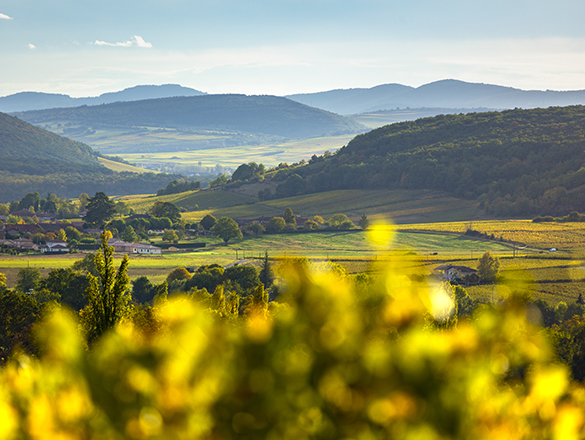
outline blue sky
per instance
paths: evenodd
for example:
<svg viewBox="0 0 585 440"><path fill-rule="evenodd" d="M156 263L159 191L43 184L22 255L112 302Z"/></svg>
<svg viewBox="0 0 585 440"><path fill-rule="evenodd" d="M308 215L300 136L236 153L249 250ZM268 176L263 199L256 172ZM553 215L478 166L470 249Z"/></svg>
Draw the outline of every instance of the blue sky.
<svg viewBox="0 0 585 440"><path fill-rule="evenodd" d="M22 91L38 91L69 94L73 96L92 96L141 84L176 83L210 93L283 94L311 92L340 88L369 87L386 83L398 83L415 86L447 78L504 85L524 89L585 90L585 1L579 0L444 0L141 0L102 0L95 2L84 0L19 0L0 3L0 97Z"/></svg>

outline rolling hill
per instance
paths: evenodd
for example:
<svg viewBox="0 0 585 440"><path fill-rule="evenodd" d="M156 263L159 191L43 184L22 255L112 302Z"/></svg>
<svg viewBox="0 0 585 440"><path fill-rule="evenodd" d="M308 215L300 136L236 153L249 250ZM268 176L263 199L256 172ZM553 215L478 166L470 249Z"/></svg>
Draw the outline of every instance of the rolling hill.
<svg viewBox="0 0 585 440"><path fill-rule="evenodd" d="M462 108L475 109L479 108L496 109L528 108L585 104L585 90L571 91L528 91L495 85L476 83L470 83L451 79L447 79L423 85L417 88L396 84L389 84L377 86L372 88L342 89L316 93L288 95L289 99L329 111L346 115L384 110L412 108Z"/></svg>
<svg viewBox="0 0 585 440"><path fill-rule="evenodd" d="M66 125L86 126L90 129L108 127L148 127L211 130L278 136L284 138L303 138L324 135L335 135L363 131L365 127L347 118L328 112L310 107L281 97L270 96L222 95L205 95L203 96L165 98L69 108L32 111L17 113L18 117L37 125L59 120Z"/></svg>
<svg viewBox="0 0 585 440"><path fill-rule="evenodd" d="M4 203L20 199L29 192L54 193L61 197L76 197L83 192L91 194L97 191L105 191L111 194L116 193L135 194L147 191L154 192L177 177L165 174L139 174L126 172L118 173L100 165L97 155L89 146L57 135L27 123L15 117L0 112L0 189L0 202Z"/></svg>
<svg viewBox="0 0 585 440"><path fill-rule="evenodd" d="M97 105L122 101L131 101L179 96L194 96L205 95L205 93L197 90L172 84L164 85L142 85L129 88L116 92L105 93L96 97L75 98L62 94L54 94L38 92L22 92L11 95L0 97L0 112L7 113L54 108L73 107L85 105Z"/></svg>
<svg viewBox="0 0 585 440"><path fill-rule="evenodd" d="M446 191L459 197L478 200L488 213L503 216L531 216L537 214L565 215L572 211L585 211L585 106L570 106L525 110L513 110L462 115L446 115L389 125L356 137L346 146L330 157L314 158L309 165L279 172L281 184L276 189L277 195L283 196L340 189L430 189Z"/></svg>

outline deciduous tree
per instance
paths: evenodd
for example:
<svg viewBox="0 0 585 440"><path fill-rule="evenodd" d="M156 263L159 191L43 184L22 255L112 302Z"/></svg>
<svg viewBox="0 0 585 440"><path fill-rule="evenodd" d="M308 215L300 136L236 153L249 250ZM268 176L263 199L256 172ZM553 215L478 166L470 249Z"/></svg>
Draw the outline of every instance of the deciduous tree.
<svg viewBox="0 0 585 440"><path fill-rule="evenodd" d="M221 238L225 243L226 247L229 240L234 239L239 239L243 238L243 234L235 220L228 217L221 217L212 229L214 236Z"/></svg>
<svg viewBox="0 0 585 440"><path fill-rule="evenodd" d="M490 283L494 282L497 278L500 268L500 262L498 258L492 255L491 251L486 251L480 259L478 265L478 275L482 281Z"/></svg>

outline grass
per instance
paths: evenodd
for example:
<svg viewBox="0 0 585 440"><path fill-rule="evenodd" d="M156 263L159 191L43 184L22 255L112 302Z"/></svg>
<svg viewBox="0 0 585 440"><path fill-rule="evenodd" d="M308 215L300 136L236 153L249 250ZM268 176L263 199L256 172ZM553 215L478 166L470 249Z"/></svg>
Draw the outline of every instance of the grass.
<svg viewBox="0 0 585 440"><path fill-rule="evenodd" d="M134 166L114 161L102 157L98 157L99 163L103 165L107 168L117 172L124 172L145 173L152 172L157 173L157 171L149 170Z"/></svg>
<svg viewBox="0 0 585 440"><path fill-rule="evenodd" d="M313 154L322 155L325 150L335 151L348 143L356 135L343 135L345 136L322 137L305 139L278 143L262 143L255 145L244 145L220 147L191 148L187 149L182 145L178 148L173 148L173 143L169 143L164 152L151 152L131 153L127 151L107 151L111 154L116 154L130 162L139 164L158 163L167 164L198 165L201 161L201 166L208 167L219 165L235 169L243 163L253 162L262 163L268 167L275 166L283 162L292 163L298 162L302 159L309 160Z"/></svg>
<svg viewBox="0 0 585 440"><path fill-rule="evenodd" d="M145 212L158 200L171 202L192 212L183 213L183 218L190 221L198 221L207 214L211 214L218 218L224 216L240 219L252 219L264 216L268 217L281 216L286 208L290 207L296 214L305 217L320 215L327 218L336 213L344 213L355 220L366 214L370 220L391 220L396 223L433 222L478 218L484 213L478 209L477 202L454 198L439 192L424 190L339 190L260 202L254 197L245 194L242 189L237 189L243 192L221 191L195 191L159 197L150 196L144 197L121 197L135 212Z"/></svg>

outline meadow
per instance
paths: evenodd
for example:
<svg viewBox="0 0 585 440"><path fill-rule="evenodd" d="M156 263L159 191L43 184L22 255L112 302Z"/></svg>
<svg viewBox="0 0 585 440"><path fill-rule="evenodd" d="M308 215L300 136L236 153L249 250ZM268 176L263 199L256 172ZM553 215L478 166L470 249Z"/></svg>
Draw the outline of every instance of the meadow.
<svg viewBox="0 0 585 440"><path fill-rule="evenodd" d="M195 191L163 196L131 196L116 198L124 201L138 213L146 212L158 200L171 202L188 211L182 214L183 218L191 222L198 221L206 215L211 214L217 218L224 216L240 219L253 219L261 217L281 216L286 208L290 207L295 214L305 217L320 215L327 218L336 213L344 213L355 222L365 213L371 221L391 221L395 223L440 222L454 221L466 218L481 218L482 214L477 202L455 198L440 192L425 190L340 190L265 201L260 201L249 193L245 194L246 185L233 191L209 190ZM256 193L260 186L255 186Z"/></svg>

